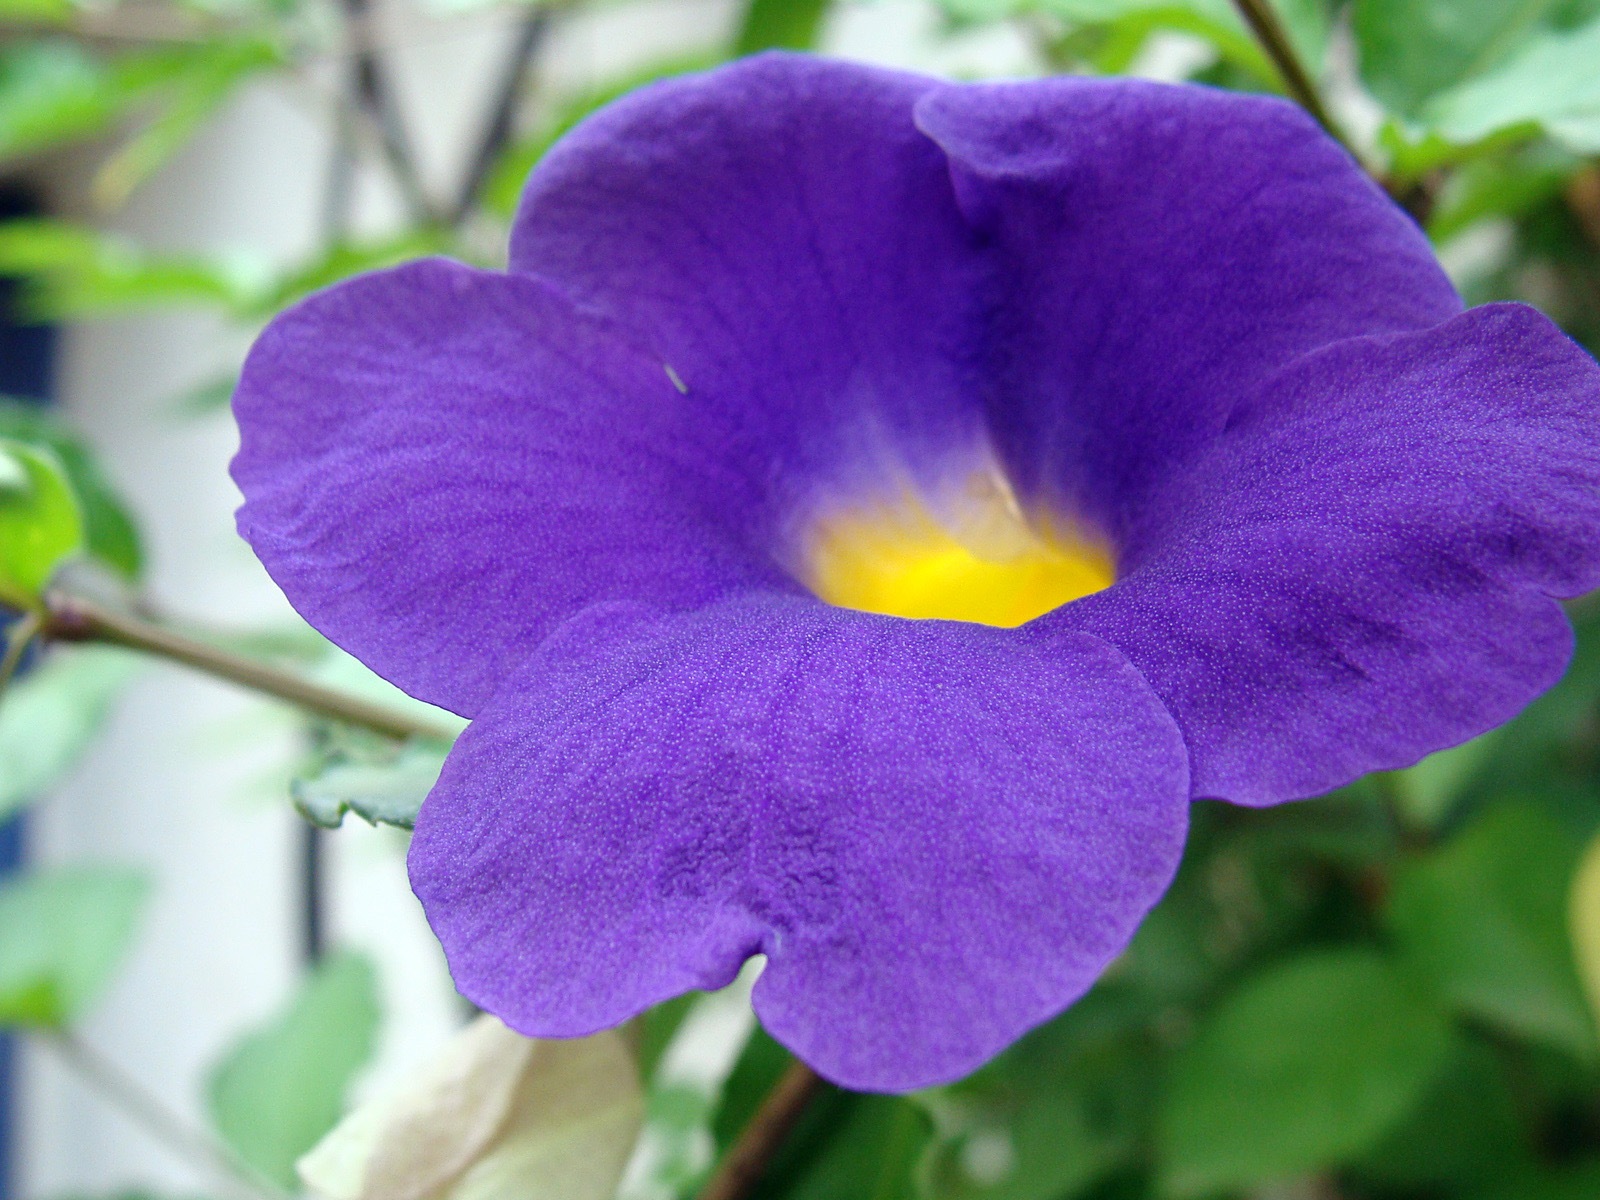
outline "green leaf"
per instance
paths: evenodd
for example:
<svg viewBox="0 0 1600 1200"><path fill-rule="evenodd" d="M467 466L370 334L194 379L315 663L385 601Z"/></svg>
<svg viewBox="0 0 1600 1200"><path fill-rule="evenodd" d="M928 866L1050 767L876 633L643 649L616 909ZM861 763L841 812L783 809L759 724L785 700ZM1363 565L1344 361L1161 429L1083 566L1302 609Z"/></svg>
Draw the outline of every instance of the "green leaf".
<svg viewBox="0 0 1600 1200"><path fill-rule="evenodd" d="M1143 1133L1154 1081L1152 1046L1141 1024L1146 1013L1116 986L1103 984L1059 1018L1031 1034L974 1076L945 1088L922 1094L918 1099L933 1114L937 1138L921 1169L928 1200L1050 1200L1075 1195L1131 1157Z"/></svg>
<svg viewBox="0 0 1600 1200"><path fill-rule="evenodd" d="M1588 1058L1594 1052L1594 1032L1568 941L1568 899L1580 849L1563 828L1542 811L1528 805L1501 802L1449 842L1397 872L1385 917L1406 959L1458 1009L1508 1030Z"/></svg>
<svg viewBox="0 0 1600 1200"><path fill-rule="evenodd" d="M130 941L149 888L138 872L109 868L68 868L37 872L0 886L0 1025L58 1028L73 1022L102 991Z"/></svg>
<svg viewBox="0 0 1600 1200"><path fill-rule="evenodd" d="M1375 96L1395 112L1415 117L1431 97L1493 68L1515 50L1523 40L1541 26L1556 6L1553 0L1356 0L1353 21L1363 78Z"/></svg>
<svg viewBox="0 0 1600 1200"><path fill-rule="evenodd" d="M265 1026L246 1036L211 1073L208 1090L209 1108L215 1128L238 1155L268 1179L291 1192L297 1188L296 1160L312 1148L339 1120L351 1080L372 1054L379 1018L374 967L363 957L346 953L329 958L312 971L289 1007Z"/></svg>
<svg viewBox="0 0 1600 1200"><path fill-rule="evenodd" d="M260 304L266 280L260 262L249 256L209 258L195 255L166 255L149 252L122 238L83 226L45 219L25 219L0 223L0 272L27 280L26 307L33 315L48 317L95 315L135 308L174 305L220 308L229 313L253 313Z"/></svg>
<svg viewBox="0 0 1600 1200"><path fill-rule="evenodd" d="M102 132L119 113L125 101L107 68L77 43L57 38L18 42L0 47L0 157L11 157Z"/></svg>
<svg viewBox="0 0 1600 1200"><path fill-rule="evenodd" d="M1600 1161L1574 1166L1528 1168L1501 1184L1486 1190L1474 1192L1474 1200L1593 1200L1600 1192Z"/></svg>
<svg viewBox="0 0 1600 1200"><path fill-rule="evenodd" d="M1204 1017L1192 1042L1177 1054L1158 1118L1157 1150L1166 1190L1175 1196L1192 1196L1290 1178L1338 1164L1369 1151L1414 1108L1452 1053L1451 1033L1443 1015L1381 955L1363 948L1315 953L1271 968L1249 980Z"/></svg>
<svg viewBox="0 0 1600 1200"><path fill-rule="evenodd" d="M1600 152L1600 23L1600 18L1574 31L1544 32L1528 40L1500 68L1439 96L1428 104L1421 117L1430 127L1455 144L1472 144L1509 129L1525 126L1544 132L1571 152L1580 155Z"/></svg>
<svg viewBox="0 0 1600 1200"><path fill-rule="evenodd" d="M776 48L802 50L811 48L815 45L830 4L828 0L748 0L743 21L735 41L734 55L745 55Z"/></svg>
<svg viewBox="0 0 1600 1200"><path fill-rule="evenodd" d="M102 165L94 180L93 193L101 207L117 207L143 182L192 138L241 84L260 72L283 65L286 59L274 41L258 38L202 42L191 49L167 83L167 96L162 111Z"/></svg>
<svg viewBox="0 0 1600 1200"><path fill-rule="evenodd" d="M38 668L15 680L0 701L0 820L46 791L78 758L102 723L113 702L137 668L137 660L119 649L87 648L53 649Z"/></svg>
<svg viewBox="0 0 1600 1200"><path fill-rule="evenodd" d="M0 397L0 437L46 445L60 460L79 505L84 521L85 547L87 552L131 580L138 578L144 561L139 535L126 506L83 443L58 424L38 405Z"/></svg>
<svg viewBox="0 0 1600 1200"><path fill-rule="evenodd" d="M322 762L314 773L291 782L291 794L298 811L311 823L326 828L338 828L349 811L374 825L383 824L412 829L423 801L437 780L449 747L429 742L413 741L400 746L379 741L364 752L337 752Z"/></svg>
<svg viewBox="0 0 1600 1200"><path fill-rule="evenodd" d="M50 449L0 437L0 603L22 610L36 608L49 581L60 563L84 549L83 519L64 466Z"/></svg>
<svg viewBox="0 0 1600 1200"><path fill-rule="evenodd" d="M1569 896L1568 919L1573 952L1592 1019L1600 1024L1600 833L1590 840L1575 873Z"/></svg>
<svg viewBox="0 0 1600 1200"><path fill-rule="evenodd" d="M1401 812L1412 825L1422 829L1434 829L1441 824L1474 776L1484 765L1493 752L1500 729L1457 746L1435 753L1408 769L1391 773L1388 777Z"/></svg>
<svg viewBox="0 0 1600 1200"><path fill-rule="evenodd" d="M1480 1185L1512 1173L1533 1160L1516 1102L1503 1071L1492 1050L1477 1042L1465 1042L1410 1116L1355 1166L1357 1174L1392 1189L1423 1192Z"/></svg>

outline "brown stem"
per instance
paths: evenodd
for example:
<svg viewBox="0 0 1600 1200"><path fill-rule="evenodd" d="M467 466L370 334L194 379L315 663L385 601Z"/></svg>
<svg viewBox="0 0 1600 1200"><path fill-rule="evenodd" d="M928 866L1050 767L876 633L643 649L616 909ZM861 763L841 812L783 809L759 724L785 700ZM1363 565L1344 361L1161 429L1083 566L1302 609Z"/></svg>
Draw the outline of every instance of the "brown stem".
<svg viewBox="0 0 1600 1200"><path fill-rule="evenodd" d="M762 1176L774 1155L798 1122L810 1102L823 1086L823 1082L805 1063L795 1060L789 1066L723 1159L719 1167L699 1196L697 1200L743 1200Z"/></svg>
<svg viewBox="0 0 1600 1200"><path fill-rule="evenodd" d="M457 226L466 220L480 197L498 158L509 143L514 132L518 104L527 88L538 54L551 26L552 10L548 5L540 5L524 17L496 90L496 96L477 148L465 174L455 205L449 217L450 223Z"/></svg>
<svg viewBox="0 0 1600 1200"><path fill-rule="evenodd" d="M1234 0L1235 6L1277 71L1289 95L1312 115L1327 132L1348 147L1348 140L1330 115L1313 80L1302 64L1278 15L1267 0Z"/></svg>
<svg viewBox="0 0 1600 1200"><path fill-rule="evenodd" d="M57 594L47 597L48 612L41 635L48 639L69 642L95 642L122 646L178 662L197 670L280 699L312 713L400 740L416 737L449 742L455 735L443 726L310 681L288 671L225 650L132 615L110 610L85 599Z"/></svg>

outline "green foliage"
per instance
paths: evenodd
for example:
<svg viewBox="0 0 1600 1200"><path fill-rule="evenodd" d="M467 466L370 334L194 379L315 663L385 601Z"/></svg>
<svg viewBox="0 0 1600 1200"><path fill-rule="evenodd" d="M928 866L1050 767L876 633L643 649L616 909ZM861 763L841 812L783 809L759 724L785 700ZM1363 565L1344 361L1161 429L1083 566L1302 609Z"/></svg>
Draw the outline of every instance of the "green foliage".
<svg viewBox="0 0 1600 1200"><path fill-rule="evenodd" d="M99 648L53 650L40 666L12 683L0 701L0 821L45 792L79 757L101 725L111 705L136 668L135 660L123 651Z"/></svg>
<svg viewBox="0 0 1600 1200"><path fill-rule="evenodd" d="M401 745L374 740L357 747L341 748L323 757L312 773L294 780L290 789L297 810L311 823L326 828L339 828L347 811L373 824L384 824L411 829L422 804L437 779L449 746L414 741Z"/></svg>
<svg viewBox="0 0 1600 1200"><path fill-rule="evenodd" d="M69 1025L98 997L130 942L149 888L142 874L114 868L71 868L37 872L0 885L0 1025L53 1029Z"/></svg>
<svg viewBox="0 0 1600 1200"><path fill-rule="evenodd" d="M748 0L744 17L734 45L734 55L743 55L774 48L804 50L815 45L824 18L830 6L829 0Z"/></svg>
<svg viewBox="0 0 1600 1200"><path fill-rule="evenodd" d="M83 520L64 466L50 449L0 437L0 604L22 610L36 608L52 575L65 560L81 551L84 544Z"/></svg>
<svg viewBox="0 0 1600 1200"><path fill-rule="evenodd" d="M1479 142L1502 132L1522 128L1543 133L1576 155L1600 153L1600 34L1599 18L1580 28L1566 31L1543 31L1526 41L1497 69L1433 98L1423 114L1426 123L1449 141L1465 145Z"/></svg>
<svg viewBox="0 0 1600 1200"><path fill-rule="evenodd" d="M1321 951L1276 966L1249 981L1203 1018L1192 1042L1173 1060L1167 1093L1159 1114L1158 1152L1169 1192L1176 1196L1201 1196L1225 1189L1294 1177L1368 1151L1406 1116L1447 1062L1452 1044L1449 1026L1431 1000L1383 957L1368 949Z"/></svg>
<svg viewBox="0 0 1600 1200"><path fill-rule="evenodd" d="M294 1163L338 1123L351 1080L372 1054L379 1018L375 970L364 957L343 953L325 961L311 972L286 1010L242 1040L212 1071L208 1092L210 1113L216 1129L238 1156L272 1182L291 1191L298 1187Z"/></svg>
<svg viewBox="0 0 1600 1200"><path fill-rule="evenodd" d="M84 445L37 405L0 398L0 437L45 447L54 454L64 471L83 518L85 551L130 580L138 577L142 568L143 556L139 534L126 506Z"/></svg>
<svg viewBox="0 0 1600 1200"><path fill-rule="evenodd" d="M1405 957L1463 1012L1527 1038L1542 1040L1584 1057L1594 1054L1594 1030L1570 949L1566 920L1569 890L1580 848L1571 835L1546 813L1527 805L1503 804L1488 811L1450 843L1408 864L1397 874L1386 918Z"/></svg>

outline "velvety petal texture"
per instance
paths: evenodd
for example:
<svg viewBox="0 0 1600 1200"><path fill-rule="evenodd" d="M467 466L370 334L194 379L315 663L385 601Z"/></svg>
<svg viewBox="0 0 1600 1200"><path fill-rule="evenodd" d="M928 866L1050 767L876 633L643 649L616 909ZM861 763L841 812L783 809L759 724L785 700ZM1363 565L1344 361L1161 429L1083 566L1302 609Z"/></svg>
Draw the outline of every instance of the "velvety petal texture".
<svg viewBox="0 0 1600 1200"><path fill-rule="evenodd" d="M769 957L754 1000L765 1026L830 1079L861 1090L908 1089L962 1076L1089 987L1169 883L1181 853L1188 800L1186 753L1171 717L1125 660L1098 639L1079 633L1039 646L990 627L859 614L790 597L753 597L664 618L634 607L596 607L555 633L463 736L418 823L410 859L415 885L467 997L530 1036L586 1035L688 989L724 986L752 953Z"/></svg>
<svg viewBox="0 0 1600 1200"><path fill-rule="evenodd" d="M752 954L768 958L754 1001L769 1030L832 1080L871 1091L917 1087L956 1078L1078 997L1121 949L1176 869L1191 797L1260 805L1301 798L1462 741L1508 718L1562 672L1571 636L1557 600L1600 585L1600 367L1530 308L1464 311L1418 230L1311 121L1282 101L1122 79L964 85L800 56L769 55L646 89L597 114L554 147L530 178L505 274L425 261L336 286L277 317L250 354L237 397L242 532L306 619L407 691L473 718L418 819L411 878L463 993L528 1035L586 1035L687 989L723 985ZM1013 629L828 606L808 559L824 526L858 552L913 537L919 588L960 587L974 529L1040 532L1021 543L1047 574L1076 553L1114 583Z"/></svg>

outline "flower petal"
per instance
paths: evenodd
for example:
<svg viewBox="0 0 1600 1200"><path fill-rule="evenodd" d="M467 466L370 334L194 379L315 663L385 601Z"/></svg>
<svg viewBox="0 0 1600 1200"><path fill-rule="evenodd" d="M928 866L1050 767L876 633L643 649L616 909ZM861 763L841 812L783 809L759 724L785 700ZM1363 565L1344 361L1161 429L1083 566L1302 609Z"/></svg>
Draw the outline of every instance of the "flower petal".
<svg viewBox="0 0 1600 1200"><path fill-rule="evenodd" d="M1305 357L1246 399L1215 443L1153 497L1141 520L1137 552L1116 586L1041 619L1034 631L1089 630L1122 648L1172 710L1191 750L1195 794L1258 805L1314 795L1375 769L1398 768L1505 722L1560 676L1570 652L1571 630L1554 596L1574 596L1600 583L1600 368L1537 312L1514 304L1478 308L1427 332L1347 341Z"/></svg>
<svg viewBox="0 0 1600 1200"><path fill-rule="evenodd" d="M1349 336L1425 328L1460 312L1460 303L1419 230L1301 110L1281 100L1142 81L1066 79L944 87L920 99L915 120L948 153L961 208L986 241L998 296L989 393L991 427L1019 492L1090 520L1119 543L1144 491L1167 467L1218 431L1234 405L1264 378L1298 355Z"/></svg>
<svg viewBox="0 0 1600 1200"><path fill-rule="evenodd" d="M462 738L420 817L410 859L412 879L463 993L526 1034L570 1037L613 1024L686 989L724 986L750 954L769 956L754 1002L768 1029L829 1078L856 1089L897 1091L959 1077L1080 995L1122 947L1169 881L1182 848L1188 791L1184 752L1173 722L1128 664L1097 639L1076 635L1042 648L1001 629L845 612L808 601L768 595L666 617L619 605L588 611L557 632Z"/></svg>
<svg viewBox="0 0 1600 1200"><path fill-rule="evenodd" d="M929 78L792 54L765 54L701 75L659 82L605 108L562 139L530 176L512 235L510 269L542 277L627 326L674 368L698 402L724 412L757 451L786 508L803 512L815 487L848 488L860 478L880 487L910 477L944 481L950 451L972 454L981 444L980 406L972 379L981 331L981 265L954 200L944 156L912 124L913 103L937 83Z"/></svg>
<svg viewBox="0 0 1600 1200"><path fill-rule="evenodd" d="M766 510L726 457L703 451L707 423L651 358L535 281L432 259L364 277L320 293L273 321L249 355L235 402L243 440L232 470L246 500L238 518L241 532L299 611L328 637L417 697L469 715L556 623L588 602L621 597L665 604L696 603L751 582L784 586L769 555L748 550Z"/></svg>

